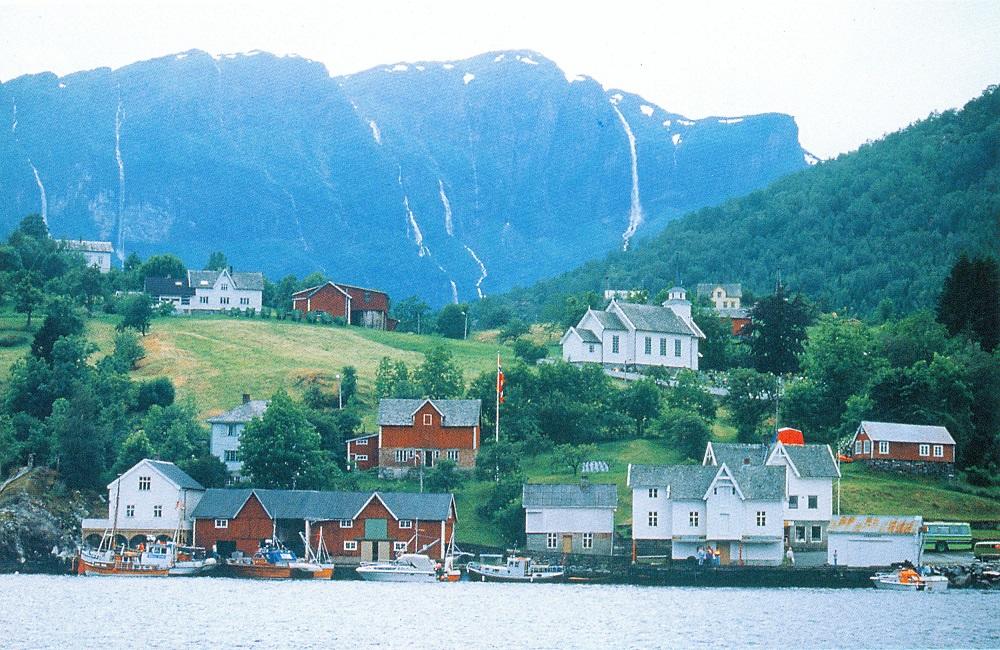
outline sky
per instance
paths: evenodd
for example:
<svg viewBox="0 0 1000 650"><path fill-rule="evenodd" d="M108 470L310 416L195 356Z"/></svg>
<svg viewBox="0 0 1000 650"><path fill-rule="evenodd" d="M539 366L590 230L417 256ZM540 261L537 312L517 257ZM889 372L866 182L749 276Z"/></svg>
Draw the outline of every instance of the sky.
<svg viewBox="0 0 1000 650"><path fill-rule="evenodd" d="M500 49L533 49L554 61L569 74L587 74L605 86L637 93L667 110L694 118L780 112L795 116L804 148L822 158L835 157L935 112L958 107L1000 81L1000 0L926 1L669 2L504 0L500 2L358 0L351 2L233 0L128 0L0 0L0 82L25 74L51 71L60 75L105 66L116 68L133 62L197 48L215 54L263 50L279 54L295 54L323 62L333 76L389 63L424 60L454 60Z"/></svg>

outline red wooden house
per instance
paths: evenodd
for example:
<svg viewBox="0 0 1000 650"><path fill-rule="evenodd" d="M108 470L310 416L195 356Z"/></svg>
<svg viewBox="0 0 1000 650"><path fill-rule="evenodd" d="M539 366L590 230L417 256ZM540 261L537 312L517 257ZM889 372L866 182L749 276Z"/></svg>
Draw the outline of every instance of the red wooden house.
<svg viewBox="0 0 1000 650"><path fill-rule="evenodd" d="M385 399L379 402L378 465L382 468L389 468L398 474L419 466L432 467L438 459L446 458L455 462L460 468L473 469L480 445L481 400Z"/></svg>
<svg viewBox="0 0 1000 650"><path fill-rule="evenodd" d="M348 564L363 561L392 559L403 553L420 553L443 559L454 536L457 514L453 494L373 492L328 492L293 490L208 489L193 514L196 544L214 551L225 557L236 551L248 554L256 552L263 540L274 539L299 552L303 551L300 534L308 536L314 549L322 542L336 562Z"/></svg>
<svg viewBox="0 0 1000 650"><path fill-rule="evenodd" d="M851 442L850 453L854 461L863 461L880 468L914 473L949 473L953 471L955 458L955 442L946 427L862 421Z"/></svg>
<svg viewBox="0 0 1000 650"><path fill-rule="evenodd" d="M372 433L350 439L346 441L346 458L350 466L360 470L368 470L377 467L379 459L378 440L378 433Z"/></svg>
<svg viewBox="0 0 1000 650"><path fill-rule="evenodd" d="M389 298L387 294L377 290L336 283L328 281L324 284L308 288L292 294L292 308L304 312L322 311L334 317L342 318L349 324L377 329L394 330L397 324L396 320L389 318Z"/></svg>

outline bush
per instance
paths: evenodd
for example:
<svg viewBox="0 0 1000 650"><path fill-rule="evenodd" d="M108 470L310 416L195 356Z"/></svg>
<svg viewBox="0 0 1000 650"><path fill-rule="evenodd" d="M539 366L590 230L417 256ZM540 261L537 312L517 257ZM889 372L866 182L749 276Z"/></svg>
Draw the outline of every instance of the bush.
<svg viewBox="0 0 1000 650"><path fill-rule="evenodd" d="M539 360L547 356L547 348L543 345L536 344L527 339L519 338L513 344L514 355L529 364L534 364Z"/></svg>
<svg viewBox="0 0 1000 650"><path fill-rule="evenodd" d="M499 337L502 341L506 341L516 339L528 333L529 329L528 325L519 319L512 319L500 329Z"/></svg>
<svg viewBox="0 0 1000 650"><path fill-rule="evenodd" d="M175 311L175 307L173 303L169 302L161 302L156 308L157 314L162 317L168 317L174 315Z"/></svg>
<svg viewBox="0 0 1000 650"><path fill-rule="evenodd" d="M146 351L140 342L139 336L128 328L116 334L114 341L114 349L111 356L115 366L123 372L129 371L135 368L138 361L145 357Z"/></svg>
<svg viewBox="0 0 1000 650"><path fill-rule="evenodd" d="M137 395L137 406L140 411L145 411L154 405L165 407L173 403L175 398L175 390L173 385L169 378L162 377L140 384Z"/></svg>
<svg viewBox="0 0 1000 650"><path fill-rule="evenodd" d="M970 484L981 487L990 487L994 485L1000 484L995 472L990 471L990 469L985 467L971 466L965 470L966 481Z"/></svg>
<svg viewBox="0 0 1000 650"><path fill-rule="evenodd" d="M0 337L0 347L6 348L19 346L27 343L27 338L23 336L11 334Z"/></svg>

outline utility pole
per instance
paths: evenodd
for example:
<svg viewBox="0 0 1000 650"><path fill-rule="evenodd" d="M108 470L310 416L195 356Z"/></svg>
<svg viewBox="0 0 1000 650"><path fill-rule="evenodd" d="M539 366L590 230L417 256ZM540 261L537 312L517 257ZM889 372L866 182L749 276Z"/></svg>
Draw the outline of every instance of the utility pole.
<svg viewBox="0 0 1000 650"><path fill-rule="evenodd" d="M338 409L342 410L343 405L342 394L342 387L341 374L335 375L338 385Z"/></svg>
<svg viewBox="0 0 1000 650"><path fill-rule="evenodd" d="M468 330L468 312L463 310L464 320L464 325L463 340L467 340Z"/></svg>

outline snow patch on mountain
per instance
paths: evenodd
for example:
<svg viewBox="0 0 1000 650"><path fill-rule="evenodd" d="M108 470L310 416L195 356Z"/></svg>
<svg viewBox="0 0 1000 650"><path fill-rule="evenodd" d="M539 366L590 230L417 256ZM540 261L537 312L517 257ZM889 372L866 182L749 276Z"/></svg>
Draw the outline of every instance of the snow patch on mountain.
<svg viewBox="0 0 1000 650"><path fill-rule="evenodd" d="M444 216L445 230L449 236L454 236L454 232L452 216L452 210L441 179L438 179L439 185L439 194L444 210Z"/></svg>
<svg viewBox="0 0 1000 650"><path fill-rule="evenodd" d="M463 77L463 84L468 85L471 81L475 79L475 75L472 73L466 72Z"/></svg>
<svg viewBox="0 0 1000 650"><path fill-rule="evenodd" d="M654 107L644 104L640 106L640 110L645 116L650 117L654 114Z"/></svg>
<svg viewBox="0 0 1000 650"><path fill-rule="evenodd" d="M678 119L677 122L682 125L685 126L691 126L695 124L695 122L693 121L682 119Z"/></svg>
<svg viewBox="0 0 1000 650"><path fill-rule="evenodd" d="M667 128L670 128L672 124L672 121L668 119L668 120L663 121L662 125Z"/></svg>
<svg viewBox="0 0 1000 650"><path fill-rule="evenodd" d="M736 124L742 122L744 118L725 118L723 119L719 119L717 123L724 124Z"/></svg>
<svg viewBox="0 0 1000 650"><path fill-rule="evenodd" d="M539 65L539 63L531 58L531 57L526 55L524 56L519 55L515 58L521 62L525 64L532 65Z"/></svg>
<svg viewBox="0 0 1000 650"><path fill-rule="evenodd" d="M817 164L821 162L819 158L808 152L804 152L803 156L806 164L812 166Z"/></svg>
<svg viewBox="0 0 1000 650"><path fill-rule="evenodd" d="M493 60L495 63L503 61L505 57L505 53L502 53L498 55Z"/></svg>
<svg viewBox="0 0 1000 650"><path fill-rule="evenodd" d="M465 249L477 264L480 270L480 275L475 284L478 297L481 299L485 297L485 295L481 288L482 283L488 275L486 267L482 261L471 247L467 245L463 245Z"/></svg>
<svg viewBox="0 0 1000 650"><path fill-rule="evenodd" d="M408 221L407 233L410 237L412 233L413 240L418 248L418 257L430 256L430 251L424 244L423 235L418 223L409 203L408 197L404 193L403 201Z"/></svg>
<svg viewBox="0 0 1000 650"><path fill-rule="evenodd" d="M408 71L408 67L406 64L398 63L391 67L392 68L387 68L386 71L391 72L403 72Z"/></svg>
<svg viewBox="0 0 1000 650"><path fill-rule="evenodd" d="M416 70L421 71L425 71L425 66L421 65L416 65L415 68Z"/></svg>
<svg viewBox="0 0 1000 650"><path fill-rule="evenodd" d="M620 93L616 93L610 96L610 101L612 105L617 106L625 97Z"/></svg>
<svg viewBox="0 0 1000 650"><path fill-rule="evenodd" d="M674 145L674 146L678 146L682 141L682 136L678 133L674 133L671 138Z"/></svg>
<svg viewBox="0 0 1000 650"><path fill-rule="evenodd" d="M446 70L450 70L454 68L454 64L448 63L444 63L443 65L442 63L442 68Z"/></svg>
<svg viewBox="0 0 1000 650"><path fill-rule="evenodd" d="M631 158L631 174L632 178L631 201L628 226L622 235L624 252L628 250L630 240L637 230L643 220L643 213L640 199L638 173L636 139L626 119L616 104L612 103L613 109L617 115L626 133L629 143Z"/></svg>

